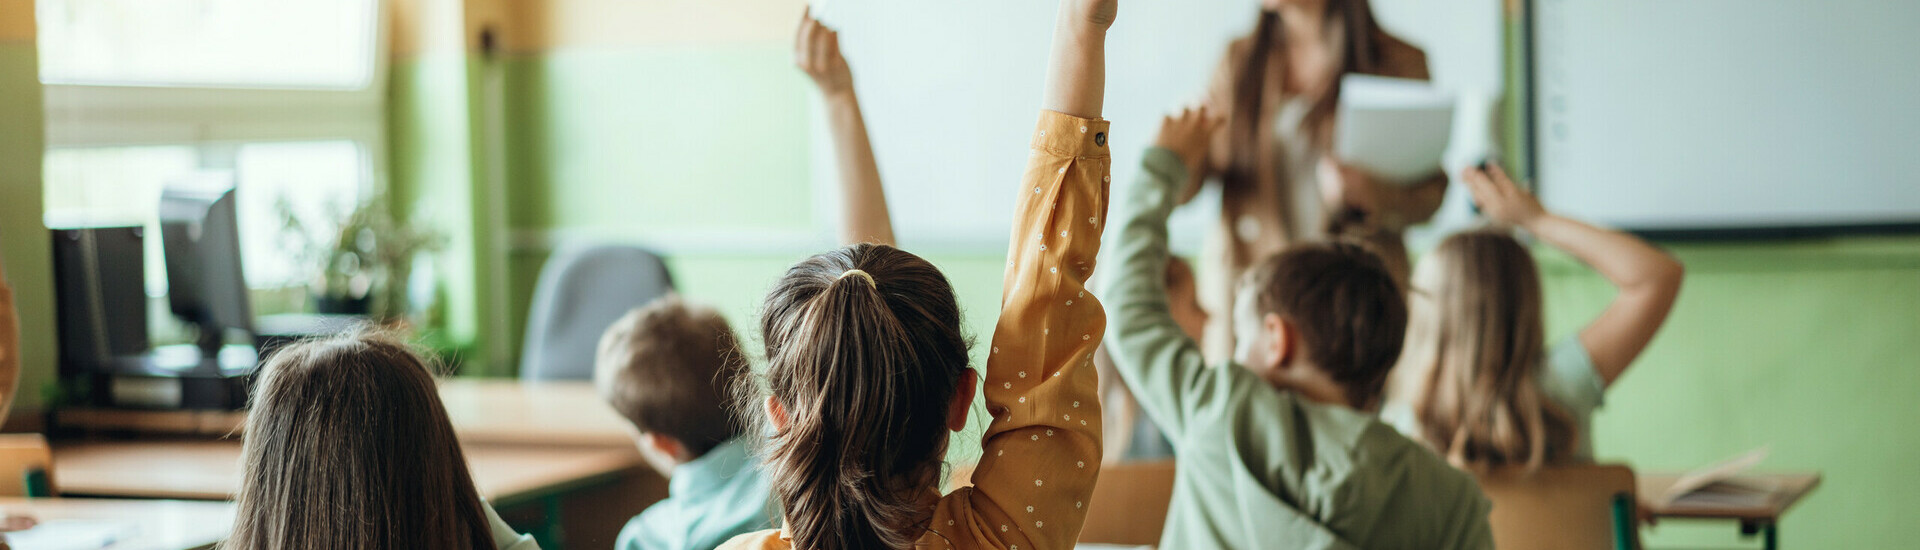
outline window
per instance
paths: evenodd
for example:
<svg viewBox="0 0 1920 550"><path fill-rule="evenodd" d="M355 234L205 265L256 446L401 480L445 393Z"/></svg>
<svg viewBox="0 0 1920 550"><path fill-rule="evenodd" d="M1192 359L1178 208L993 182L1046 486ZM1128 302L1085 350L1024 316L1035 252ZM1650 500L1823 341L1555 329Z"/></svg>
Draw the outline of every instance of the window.
<svg viewBox="0 0 1920 550"><path fill-rule="evenodd" d="M46 224L53 228L135 224L148 226L148 292L158 299L166 294L165 264L155 226L161 188L208 171L230 174L235 182L243 261L249 286L257 290L298 289L312 280L312 267L302 264L300 251L282 246L283 211L291 211L308 228L329 228L384 187L385 115L385 55L382 0L37 0L40 80L45 84L47 149L44 166ZM293 306L272 306L256 292L255 313L274 313Z"/></svg>
<svg viewBox="0 0 1920 550"><path fill-rule="evenodd" d="M376 59L377 3L372 0L39 0L37 8L42 82L66 84L178 86L229 88L288 88L354 90L367 88L374 82Z"/></svg>

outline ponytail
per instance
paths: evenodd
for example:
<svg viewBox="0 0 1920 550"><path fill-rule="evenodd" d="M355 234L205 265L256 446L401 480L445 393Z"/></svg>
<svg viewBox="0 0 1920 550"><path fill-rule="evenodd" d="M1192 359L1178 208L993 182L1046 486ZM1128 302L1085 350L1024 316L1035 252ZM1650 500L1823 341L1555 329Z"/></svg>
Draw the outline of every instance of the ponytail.
<svg viewBox="0 0 1920 550"><path fill-rule="evenodd" d="M792 267L768 295L762 316L762 333L769 364L765 376L768 393L786 412L788 423L768 440L763 453L796 549L907 549L925 532L931 511L924 499L936 483L947 440L946 407L967 368L967 343L960 331L959 311L950 284L936 268L917 256L883 245L862 244L817 255ZM758 418L758 399L741 401L742 418Z"/></svg>

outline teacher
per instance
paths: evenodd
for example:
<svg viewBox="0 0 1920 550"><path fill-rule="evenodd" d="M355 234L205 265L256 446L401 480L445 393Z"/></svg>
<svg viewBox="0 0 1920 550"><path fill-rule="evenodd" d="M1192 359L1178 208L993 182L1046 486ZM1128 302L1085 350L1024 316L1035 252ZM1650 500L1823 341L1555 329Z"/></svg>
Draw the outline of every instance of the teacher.
<svg viewBox="0 0 1920 550"><path fill-rule="evenodd" d="M1216 133L1206 165L1190 170L1195 175L1184 198L1190 200L1202 182L1217 178L1222 186L1220 230L1209 238L1202 255L1207 275L1199 286L1201 300L1212 313L1203 346L1209 358L1228 358L1233 346L1231 304L1241 272L1255 262L1296 242L1336 235L1365 240L1376 247L1398 280L1405 281L1409 265L1402 237L1404 228L1430 219L1446 193L1447 177L1438 167L1432 177L1406 186L1381 182L1331 156L1333 126L1342 75L1355 73L1424 80L1430 78L1424 52L1386 33L1375 21L1368 0L1264 0L1252 35L1233 40L1214 74L1206 97L1209 109L1228 118Z"/></svg>

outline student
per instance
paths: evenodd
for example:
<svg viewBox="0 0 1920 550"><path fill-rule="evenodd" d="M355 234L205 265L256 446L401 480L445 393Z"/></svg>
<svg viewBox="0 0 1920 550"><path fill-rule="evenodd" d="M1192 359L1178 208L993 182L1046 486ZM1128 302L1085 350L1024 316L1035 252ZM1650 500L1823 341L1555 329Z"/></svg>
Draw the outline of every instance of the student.
<svg viewBox="0 0 1920 550"><path fill-rule="evenodd" d="M1530 469L1551 463L1593 460L1590 416L1603 402L1603 393L1644 349L1666 319L1684 278L1681 264L1645 242L1620 232L1602 229L1545 211L1529 192L1517 188L1497 166L1487 170L1469 169L1462 175L1477 203L1493 222L1525 229L1597 270L1619 290L1611 304L1584 328L1549 348L1545 346L1539 275L1529 251L1505 230L1471 231L1450 236L1424 258L1415 273L1413 311L1405 356L1395 376L1395 403L1383 414L1407 435L1423 440L1457 465L1477 468L1521 464Z"/></svg>
<svg viewBox="0 0 1920 550"><path fill-rule="evenodd" d="M1115 313L1110 333L1116 366L1144 410L1172 441L1178 455L1174 491L1160 548L1490 548L1489 505L1471 478L1368 414L1401 347L1407 315L1401 291L1381 258L1354 243L1297 243L1253 267L1233 310L1240 333L1233 366L1207 367L1194 338L1184 333L1170 310L1162 274L1168 260L1166 223L1187 180L1187 164L1205 156L1213 119L1202 109L1166 119L1155 147L1145 153L1141 178L1128 192L1107 286Z"/></svg>
<svg viewBox="0 0 1920 550"><path fill-rule="evenodd" d="M773 517L767 479L753 464L726 405L730 384L749 369L734 332L715 309L688 305L678 295L668 295L625 315L608 328L599 344L594 380L601 397L635 427L637 444L650 465L669 478L669 497L647 508L623 528L614 544L617 550L709 550L740 534L769 527Z"/></svg>
<svg viewBox="0 0 1920 550"><path fill-rule="evenodd" d="M860 244L816 255L792 267L767 296L761 322L768 363L764 399L754 400L750 416L764 418L770 432L763 455L786 521L783 529L740 536L722 547L820 550L934 548L1070 548L1076 540L1100 464L1100 416L1091 357L1106 322L1102 308L1083 288L1098 248L1109 168L1106 122L1099 119L1104 85L1104 40L1117 12L1116 0L1068 0L1060 5L1046 96L1017 208L1003 307L989 351L984 382L968 366L968 347L953 290L943 274L923 259L887 245ZM950 433L964 428L977 384L984 384L989 423L972 486L943 496L936 489Z"/></svg>
<svg viewBox="0 0 1920 550"><path fill-rule="evenodd" d="M431 374L420 358L392 336L361 329L338 336L294 344L277 352L260 370L244 432L244 470L234 526L222 548L254 550L352 550L372 548L538 550L533 538L514 534L478 495Z"/></svg>

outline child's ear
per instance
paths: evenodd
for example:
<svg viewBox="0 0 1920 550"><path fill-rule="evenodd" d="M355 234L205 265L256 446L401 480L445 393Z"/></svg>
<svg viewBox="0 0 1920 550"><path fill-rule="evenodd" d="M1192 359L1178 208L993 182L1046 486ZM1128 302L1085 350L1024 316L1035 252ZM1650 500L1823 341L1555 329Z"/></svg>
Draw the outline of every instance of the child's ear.
<svg viewBox="0 0 1920 550"><path fill-rule="evenodd" d="M787 412L781 404L772 396L768 396L764 402L764 412L769 421L777 431L783 431L788 427L790 420Z"/></svg>
<svg viewBox="0 0 1920 550"><path fill-rule="evenodd" d="M965 370L956 386L956 392L950 399L949 408L947 415L947 425L951 432L959 432L965 428L977 388L978 378L977 372L969 368Z"/></svg>
<svg viewBox="0 0 1920 550"><path fill-rule="evenodd" d="M1287 368L1291 362L1292 355L1297 346L1297 331L1291 324L1277 314L1268 312L1263 318L1263 329L1271 336L1266 344L1268 348L1266 351L1273 362L1273 368L1277 370Z"/></svg>
<svg viewBox="0 0 1920 550"><path fill-rule="evenodd" d="M662 455L684 463L692 458L686 446L676 438L656 432L647 432L642 437L643 443Z"/></svg>

